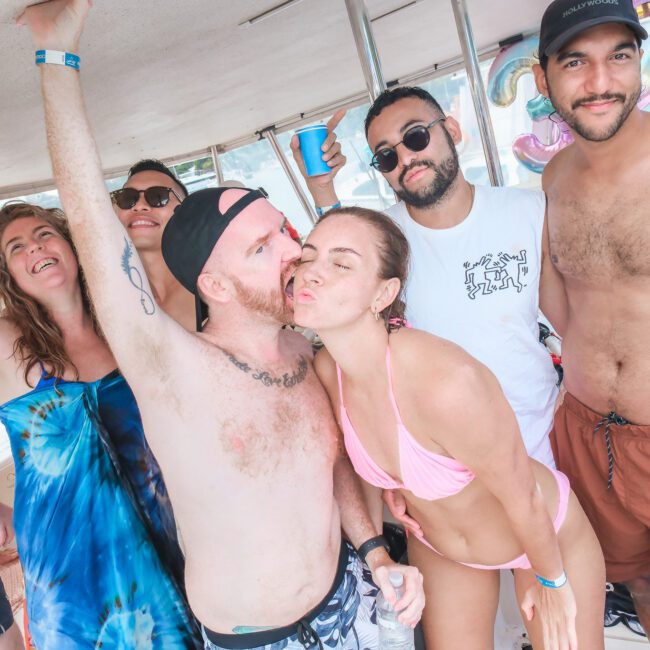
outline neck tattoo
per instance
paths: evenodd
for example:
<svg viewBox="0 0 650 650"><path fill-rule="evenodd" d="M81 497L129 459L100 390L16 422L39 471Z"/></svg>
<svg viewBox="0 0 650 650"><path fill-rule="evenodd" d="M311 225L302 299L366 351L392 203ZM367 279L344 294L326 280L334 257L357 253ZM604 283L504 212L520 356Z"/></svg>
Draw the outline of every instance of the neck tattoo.
<svg viewBox="0 0 650 650"><path fill-rule="evenodd" d="M233 365L246 374L250 374L252 378L260 382L265 386L270 387L275 386L287 388L292 388L298 384L302 383L306 377L308 370L308 363L306 358L302 355L299 356L297 369L292 371L291 374L285 373L280 377L275 377L267 371L259 369L254 369L247 363L239 360L232 354L223 349L223 351Z"/></svg>

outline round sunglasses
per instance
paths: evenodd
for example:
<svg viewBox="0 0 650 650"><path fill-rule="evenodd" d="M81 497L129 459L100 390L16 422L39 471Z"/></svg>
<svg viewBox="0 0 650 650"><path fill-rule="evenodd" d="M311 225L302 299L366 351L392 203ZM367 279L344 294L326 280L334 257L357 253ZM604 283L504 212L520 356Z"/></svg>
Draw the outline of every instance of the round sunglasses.
<svg viewBox="0 0 650 650"><path fill-rule="evenodd" d="M441 117L436 119L427 125L417 125L409 129L404 133L402 141L390 147L385 147L376 152L372 158L370 165L382 173L388 173L394 170L398 164L398 156L396 150L397 145L403 144L408 149L414 152L418 152L423 150L430 144L430 129L439 123L444 121L446 117Z"/></svg>
<svg viewBox="0 0 650 650"><path fill-rule="evenodd" d="M179 202L183 201L171 187L153 186L143 190L134 188L123 188L111 192L111 199L119 208L125 210L133 208L139 200L140 194L143 194L146 202L150 207L155 208L163 207L168 204L172 194Z"/></svg>

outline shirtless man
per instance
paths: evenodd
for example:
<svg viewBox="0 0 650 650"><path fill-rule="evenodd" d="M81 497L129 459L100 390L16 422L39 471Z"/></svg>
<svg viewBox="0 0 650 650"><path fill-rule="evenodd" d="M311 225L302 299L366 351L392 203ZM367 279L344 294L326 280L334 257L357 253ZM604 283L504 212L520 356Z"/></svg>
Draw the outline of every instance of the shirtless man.
<svg viewBox="0 0 650 650"><path fill-rule="evenodd" d="M48 142L56 181L104 333L138 401L149 442L163 470L186 548L186 585L191 608L204 626L206 648L248 648L286 641L289 648L315 645L319 640L333 648L346 647L353 636L365 647L376 647L370 609L374 600L359 558L341 539L341 524L356 547L376 536L348 461L339 454L338 434L326 394L312 370L310 345L301 335L279 328L291 315L286 291L301 250L284 231L285 218L257 192L232 189L202 190L184 201L167 226L163 243L164 257L181 283L201 297L213 315L200 335L189 333L154 304L142 265L125 230L115 217L102 177L98 156L83 105L78 73L68 66L41 65ZM29 26L38 49L76 52L89 0L57 0L28 8L18 21ZM406 576L406 593L396 606L404 623L415 625L424 604L420 576L412 568L395 565L380 546L365 555L374 577L391 601L396 597L388 581L388 567Z"/></svg>
<svg viewBox="0 0 650 650"><path fill-rule="evenodd" d="M127 232L140 257L157 304L168 314L189 331L194 331L197 327L193 295L177 281L167 267L162 257L161 246L162 233L174 210L188 195L187 189L160 160L140 160L130 168L127 180L122 188L111 193L116 213Z"/></svg>
<svg viewBox="0 0 650 650"><path fill-rule="evenodd" d="M540 38L540 65L534 70L538 87L553 103L558 113L571 128L576 142L556 155L546 169L542 180L548 196L550 244L553 262L563 276L569 303L569 315L562 348L567 393L556 415L552 441L558 468L566 473L601 542L605 556L608 581L625 582L631 592L643 627L650 632L650 499L647 492L650 473L650 347L647 340L650 311L650 242L648 178L650 174L650 117L636 106L641 91L640 42L647 37L630 0L610 0L600 3L557 0L548 7L543 17Z"/></svg>

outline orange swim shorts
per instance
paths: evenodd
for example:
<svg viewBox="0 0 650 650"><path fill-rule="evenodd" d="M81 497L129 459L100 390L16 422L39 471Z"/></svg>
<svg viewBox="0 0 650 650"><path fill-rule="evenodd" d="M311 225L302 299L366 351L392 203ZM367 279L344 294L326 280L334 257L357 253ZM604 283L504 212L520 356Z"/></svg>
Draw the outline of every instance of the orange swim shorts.
<svg viewBox="0 0 650 650"><path fill-rule="evenodd" d="M562 404L557 410L551 435L551 444L558 469L568 476L570 483L593 527L602 547L606 563L607 579L612 582L624 582L636 577L650 575L650 427L630 424L614 414L607 416L594 412L567 392Z"/></svg>

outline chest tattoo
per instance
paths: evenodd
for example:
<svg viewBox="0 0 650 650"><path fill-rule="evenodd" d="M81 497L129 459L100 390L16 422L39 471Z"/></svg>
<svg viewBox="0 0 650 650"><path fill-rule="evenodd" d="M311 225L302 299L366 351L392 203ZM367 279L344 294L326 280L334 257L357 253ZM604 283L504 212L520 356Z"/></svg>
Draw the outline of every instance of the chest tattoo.
<svg viewBox="0 0 650 650"><path fill-rule="evenodd" d="M247 363L239 360L233 355L225 350L223 350L224 353L235 367L245 373L250 375L253 379L261 382L264 386L271 387L276 386L286 388L291 388L303 382L307 375L308 369L308 363L306 358L302 355L299 356L297 368L290 373L286 372L280 377L276 377L269 372L261 369L254 369Z"/></svg>

